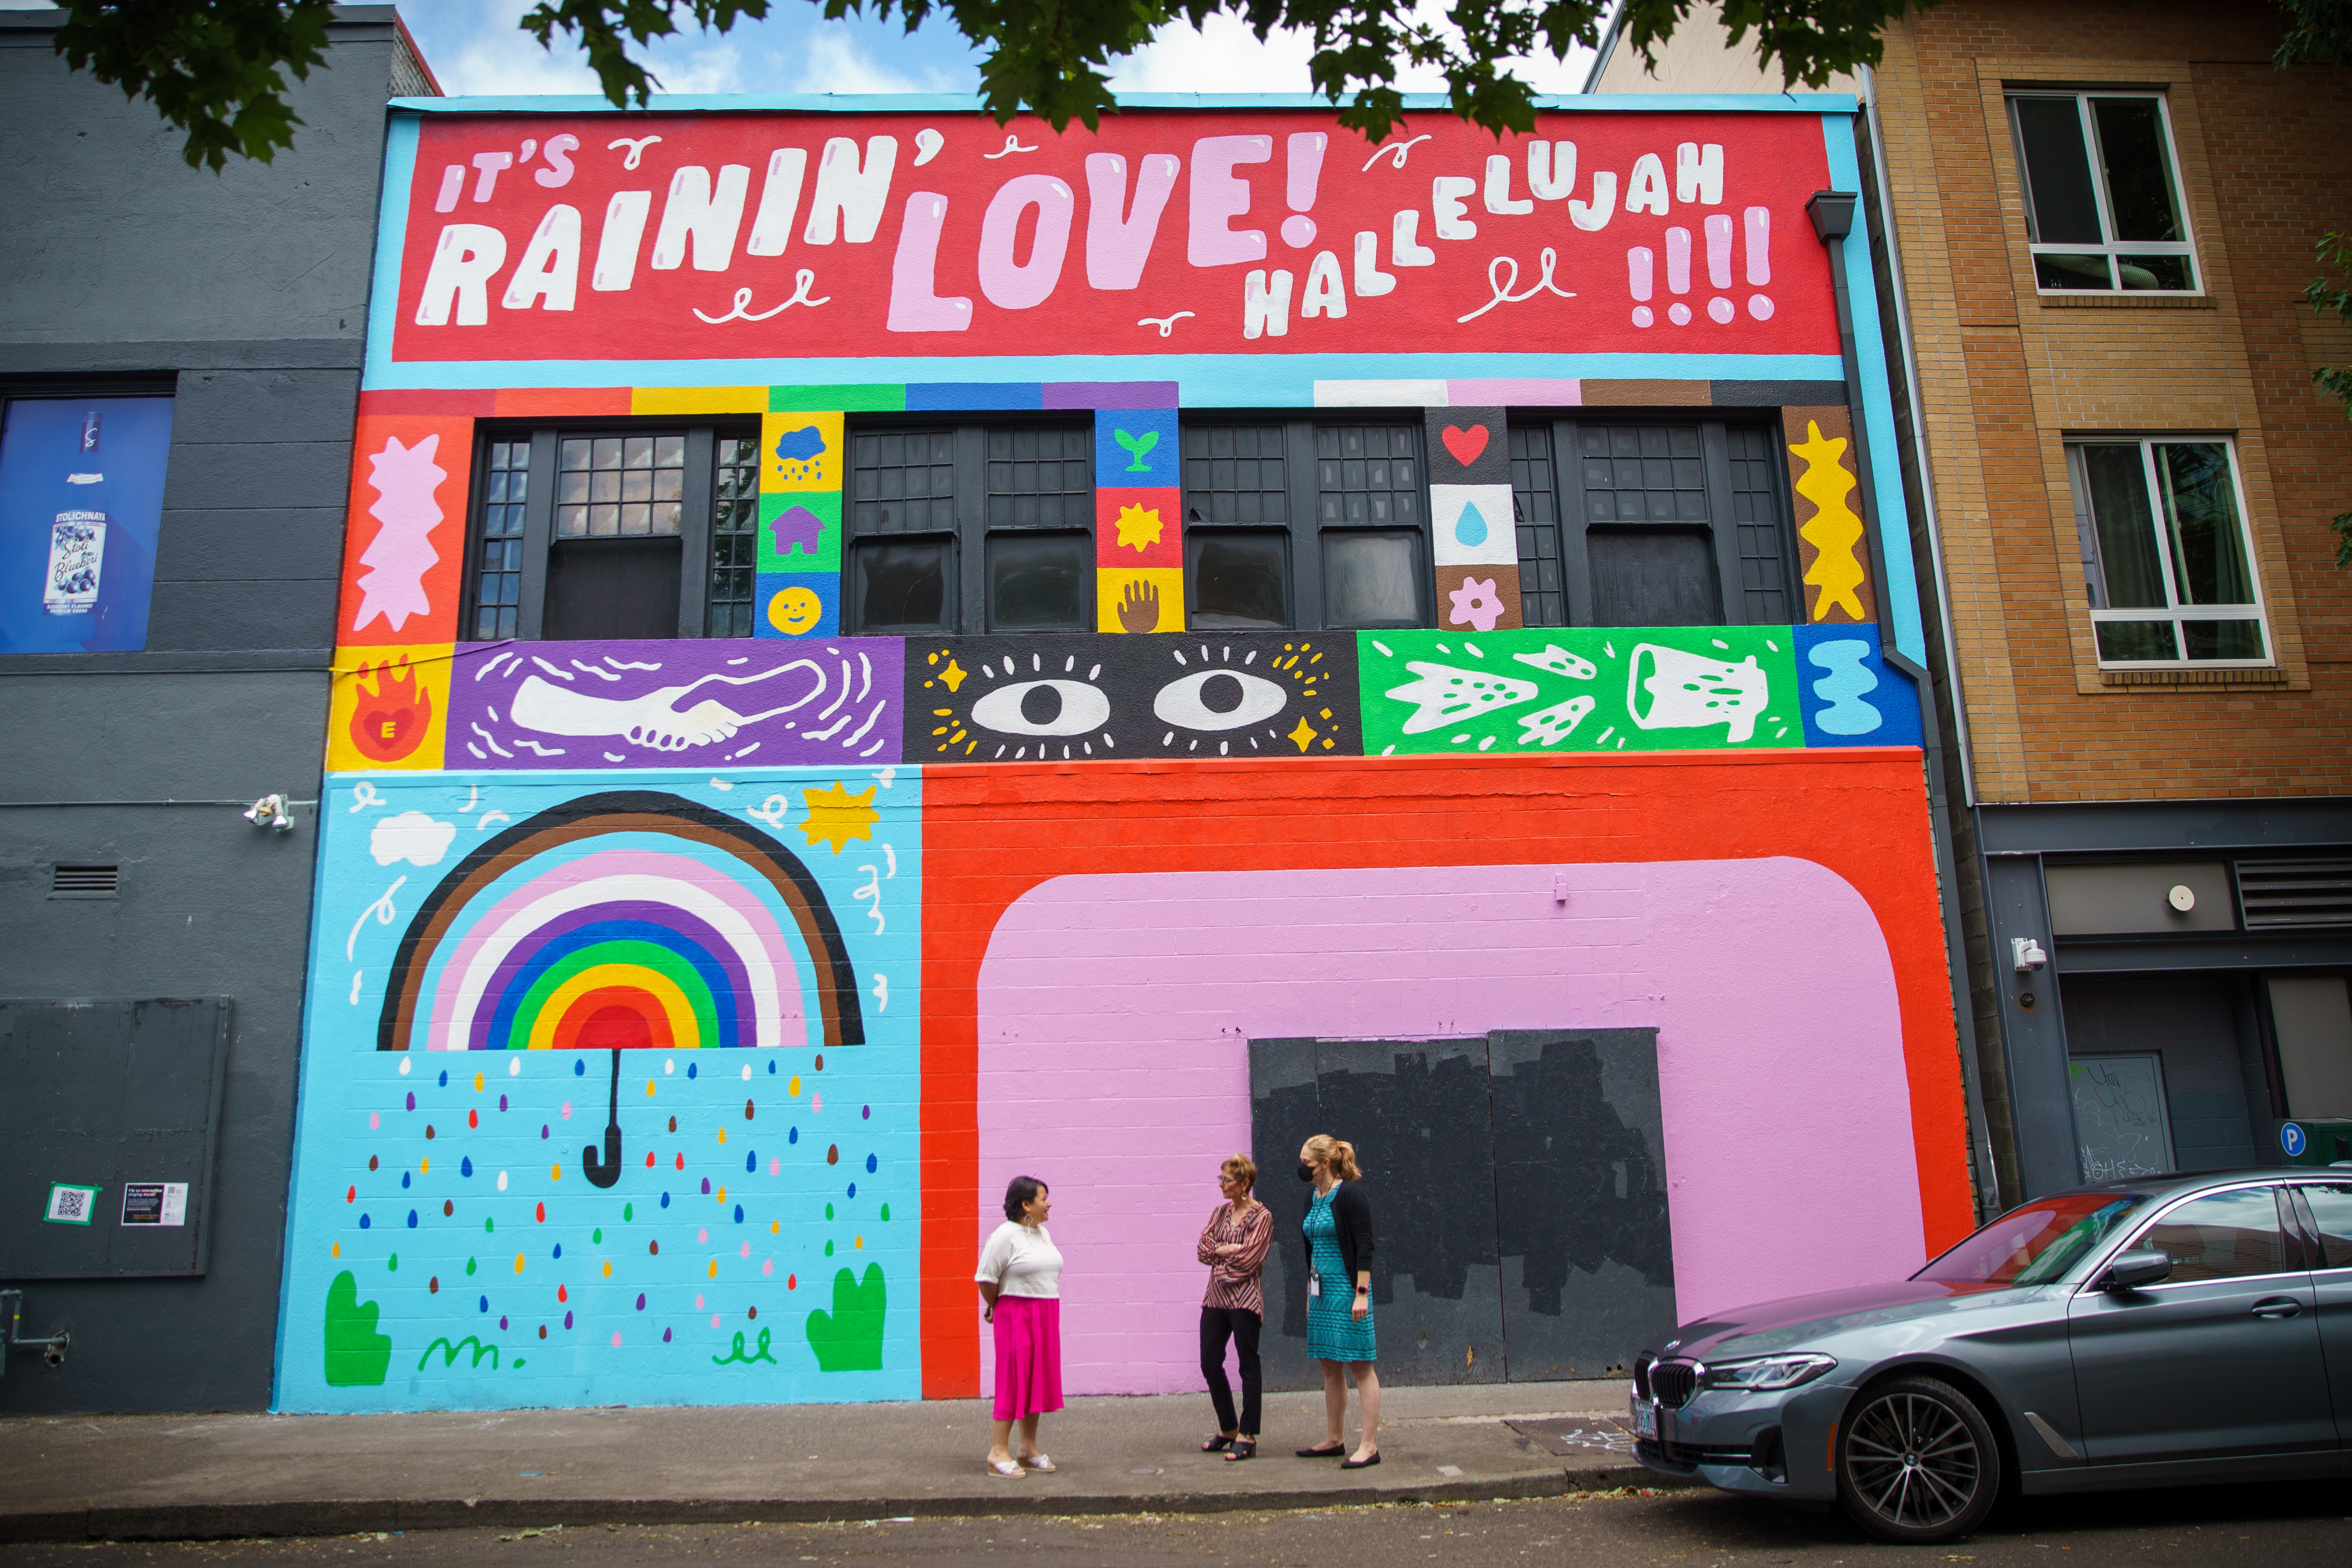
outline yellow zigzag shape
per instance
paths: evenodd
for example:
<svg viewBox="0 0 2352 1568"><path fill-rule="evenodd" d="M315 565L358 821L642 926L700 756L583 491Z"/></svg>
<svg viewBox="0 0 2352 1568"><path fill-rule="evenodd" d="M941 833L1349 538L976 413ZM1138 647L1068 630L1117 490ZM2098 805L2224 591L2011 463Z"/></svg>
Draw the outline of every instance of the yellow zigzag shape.
<svg viewBox="0 0 2352 1568"><path fill-rule="evenodd" d="M1856 590L1867 578L1855 549L1864 536L1864 524L1846 500L1857 481L1841 461L1849 443L1843 438L1825 438L1816 422L1808 421L1808 440L1788 447L1791 458L1802 459L1806 468L1794 483L1796 490L1817 506L1817 515L1799 530L1801 537L1816 548L1817 558L1803 582L1821 590L1809 618L1822 621L1832 605L1844 607L1855 622L1868 618Z"/></svg>

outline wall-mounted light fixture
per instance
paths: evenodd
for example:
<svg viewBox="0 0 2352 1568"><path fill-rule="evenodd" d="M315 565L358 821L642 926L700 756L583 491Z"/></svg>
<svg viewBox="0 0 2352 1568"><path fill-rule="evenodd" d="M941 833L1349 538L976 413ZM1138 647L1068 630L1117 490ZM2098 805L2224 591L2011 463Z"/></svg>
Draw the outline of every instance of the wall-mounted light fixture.
<svg viewBox="0 0 2352 1568"><path fill-rule="evenodd" d="M258 799L240 815L257 826L266 826L279 832L290 831L295 824L288 811L288 799L281 794L271 794Z"/></svg>

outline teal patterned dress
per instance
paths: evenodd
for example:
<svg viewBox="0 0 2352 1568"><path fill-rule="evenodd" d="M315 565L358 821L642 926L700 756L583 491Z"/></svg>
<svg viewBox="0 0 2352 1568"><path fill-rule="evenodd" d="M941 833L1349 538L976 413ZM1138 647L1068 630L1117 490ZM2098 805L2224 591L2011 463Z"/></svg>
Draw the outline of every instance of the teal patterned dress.
<svg viewBox="0 0 2352 1568"><path fill-rule="evenodd" d="M1307 1352L1313 1359L1345 1363L1370 1363L1376 1360L1375 1314L1370 1308L1360 1321L1352 1316L1355 1281L1346 1276L1329 1193L1313 1197L1303 1227L1311 1248L1314 1268L1323 1284L1323 1294L1308 1298Z"/></svg>

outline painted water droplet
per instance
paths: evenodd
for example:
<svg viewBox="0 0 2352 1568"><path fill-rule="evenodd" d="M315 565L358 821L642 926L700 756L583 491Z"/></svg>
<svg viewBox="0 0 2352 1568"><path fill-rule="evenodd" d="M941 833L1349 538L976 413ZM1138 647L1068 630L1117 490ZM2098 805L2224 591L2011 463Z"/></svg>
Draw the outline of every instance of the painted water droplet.
<svg viewBox="0 0 2352 1568"><path fill-rule="evenodd" d="M1460 542L1469 547L1484 544L1488 535L1488 524L1475 503L1468 503L1464 506L1455 524L1455 533Z"/></svg>
<svg viewBox="0 0 2352 1568"><path fill-rule="evenodd" d="M879 1212L879 1216L882 1221L887 1222L890 1219L889 1205L886 1203L881 1205Z"/></svg>
<svg viewBox="0 0 2352 1568"><path fill-rule="evenodd" d="M688 1076L691 1081L698 1076L698 1064L689 1062L688 1068Z"/></svg>
<svg viewBox="0 0 2352 1568"><path fill-rule="evenodd" d="M646 1296L641 1292L635 1298L635 1310L642 1311L646 1307Z"/></svg>
<svg viewBox="0 0 2352 1568"><path fill-rule="evenodd" d="M360 1216L359 1225L362 1230L370 1228L372 1223L370 1215L363 1213Z"/></svg>
<svg viewBox="0 0 2352 1568"><path fill-rule="evenodd" d="M798 1129L794 1127L788 1130L788 1142L796 1145L798 1139Z"/></svg>
<svg viewBox="0 0 2352 1568"><path fill-rule="evenodd" d="M402 1174L401 1184L404 1189L409 1188L411 1184L412 1173L404 1171Z"/></svg>
<svg viewBox="0 0 2352 1568"><path fill-rule="evenodd" d="M839 1155L837 1145L829 1145L826 1157L828 1165L834 1165L838 1163Z"/></svg>
<svg viewBox="0 0 2352 1568"><path fill-rule="evenodd" d="M369 1128L373 1131L380 1129L381 1124L380 1113L371 1112L369 1119Z"/></svg>
<svg viewBox="0 0 2352 1568"><path fill-rule="evenodd" d="M473 1166L469 1156L461 1158L461 1176L469 1178L473 1173Z"/></svg>
<svg viewBox="0 0 2352 1568"><path fill-rule="evenodd" d="M583 1076L585 1071L584 1059L575 1058L573 1068L575 1077Z"/></svg>
<svg viewBox="0 0 2352 1568"><path fill-rule="evenodd" d="M780 1175L781 1172L781 1158L772 1158L769 1168L769 1173L772 1176Z"/></svg>
<svg viewBox="0 0 2352 1568"><path fill-rule="evenodd" d="M870 1152L866 1161L866 1169L869 1174L876 1173L878 1168L878 1159L877 1155Z"/></svg>
<svg viewBox="0 0 2352 1568"><path fill-rule="evenodd" d="M633 1203L625 1204L623 1217L625 1221L632 1221L634 1216L634 1207Z"/></svg>
<svg viewBox="0 0 2352 1568"><path fill-rule="evenodd" d="M398 1071L401 1076L407 1076L411 1071L413 1063L407 1058L403 1057L398 1067Z"/></svg>

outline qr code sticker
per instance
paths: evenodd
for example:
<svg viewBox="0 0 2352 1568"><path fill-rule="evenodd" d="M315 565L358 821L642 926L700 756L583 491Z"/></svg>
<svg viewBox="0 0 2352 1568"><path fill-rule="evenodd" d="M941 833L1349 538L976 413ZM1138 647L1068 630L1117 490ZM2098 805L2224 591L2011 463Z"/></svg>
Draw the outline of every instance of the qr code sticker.
<svg viewBox="0 0 2352 1568"><path fill-rule="evenodd" d="M49 1222L85 1225L91 1223L96 1200L101 1189L58 1184L51 1187L46 1217Z"/></svg>

